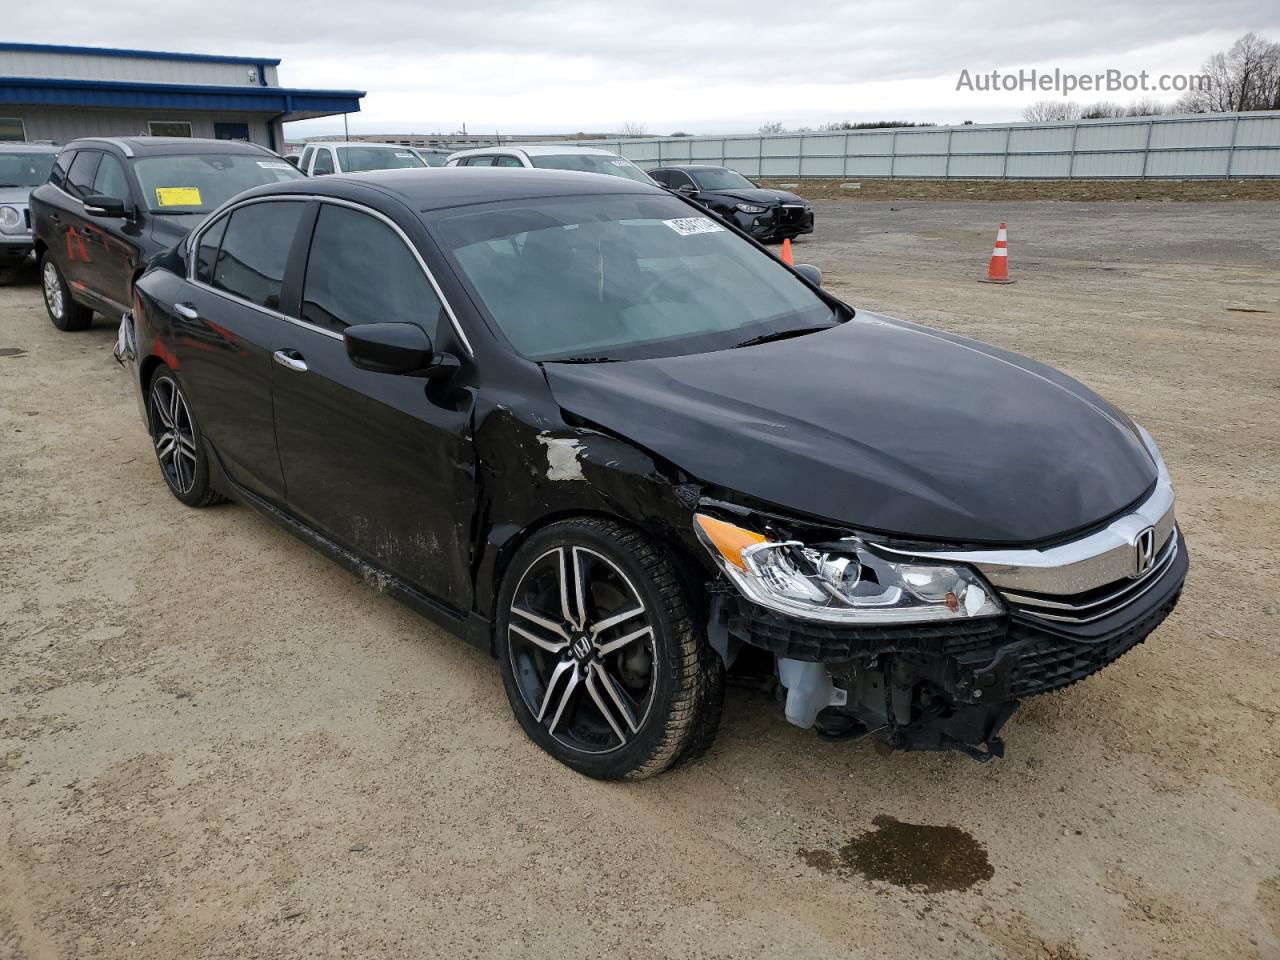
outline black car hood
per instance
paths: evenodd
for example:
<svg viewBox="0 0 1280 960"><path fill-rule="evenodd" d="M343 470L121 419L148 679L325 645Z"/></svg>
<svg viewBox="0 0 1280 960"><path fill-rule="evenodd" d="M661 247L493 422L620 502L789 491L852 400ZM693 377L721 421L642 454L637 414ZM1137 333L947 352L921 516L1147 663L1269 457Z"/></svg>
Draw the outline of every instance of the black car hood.
<svg viewBox="0 0 1280 960"><path fill-rule="evenodd" d="M785 191L759 188L752 189L744 188L740 189L708 191L723 196L761 205L773 205L781 203L803 203L802 199L796 195Z"/></svg>
<svg viewBox="0 0 1280 960"><path fill-rule="evenodd" d="M544 364L553 397L564 410L657 453L701 481L793 511L863 529L957 543L1032 544L1085 529L1131 506L1149 490L1157 477L1155 465L1125 419L1090 390L1053 369L987 345L859 311L857 318L831 330L757 346L679 357L583 365Z"/></svg>

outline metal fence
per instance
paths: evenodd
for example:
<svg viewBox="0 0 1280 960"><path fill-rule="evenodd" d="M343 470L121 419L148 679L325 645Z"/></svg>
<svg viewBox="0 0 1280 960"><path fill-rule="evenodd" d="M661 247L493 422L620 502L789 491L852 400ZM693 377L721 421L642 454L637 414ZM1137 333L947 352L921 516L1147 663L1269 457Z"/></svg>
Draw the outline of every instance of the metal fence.
<svg viewBox="0 0 1280 960"><path fill-rule="evenodd" d="M1203 179L1280 177L1280 112L1257 112L1109 119L1054 123L901 128L756 136L658 138L592 141L591 145L614 150L646 169L669 163L702 163L729 166L751 177L963 179Z"/></svg>

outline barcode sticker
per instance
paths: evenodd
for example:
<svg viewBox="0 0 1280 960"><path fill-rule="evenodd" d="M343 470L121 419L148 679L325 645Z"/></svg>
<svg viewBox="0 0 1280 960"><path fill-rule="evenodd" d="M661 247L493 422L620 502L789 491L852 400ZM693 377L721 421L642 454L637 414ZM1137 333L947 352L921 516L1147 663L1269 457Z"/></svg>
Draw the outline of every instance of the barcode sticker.
<svg viewBox="0 0 1280 960"><path fill-rule="evenodd" d="M283 161L269 161L257 161L257 165L261 168L266 169L290 169L291 165Z"/></svg>
<svg viewBox="0 0 1280 960"><path fill-rule="evenodd" d="M708 218L702 217L690 217L664 220L663 223L682 236L711 233L722 232L724 228L718 225Z"/></svg>
<svg viewBox="0 0 1280 960"><path fill-rule="evenodd" d="M396 157L399 158L413 159L415 155L409 152L398 152L398 151L394 153Z"/></svg>

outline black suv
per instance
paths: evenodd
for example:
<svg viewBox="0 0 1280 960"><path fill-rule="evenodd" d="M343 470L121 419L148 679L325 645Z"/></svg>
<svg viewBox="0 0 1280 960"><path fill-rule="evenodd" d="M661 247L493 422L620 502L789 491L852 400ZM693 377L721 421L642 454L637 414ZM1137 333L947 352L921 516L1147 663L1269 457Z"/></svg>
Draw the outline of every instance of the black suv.
<svg viewBox="0 0 1280 960"><path fill-rule="evenodd" d="M645 777L708 748L720 717L726 669L777 679L787 720L837 740L873 735L894 747L1000 754L999 730L1022 699L1084 679L1142 641L1173 610L1188 567L1169 478L1152 437L1087 388L1046 366L981 343L851 308L819 288L816 269L789 266L687 200L649 184L584 172L448 169L365 173L257 188L225 205L139 280L134 314L123 317L116 352L135 378L164 481L182 503L201 508L226 495L254 507L373 583L496 656L515 715L533 740L573 768L596 777Z"/></svg>
<svg viewBox="0 0 1280 960"><path fill-rule="evenodd" d="M39 258L44 299L50 319L62 331L82 330L89 326L94 311L118 317L127 311L133 284L149 258L179 242L208 212L247 188L304 176L267 148L243 142L181 138L136 137L78 139L63 147L46 183L32 191L30 203L35 252Z"/></svg>
<svg viewBox="0 0 1280 960"><path fill-rule="evenodd" d="M780 240L810 233L814 231L814 214L808 203L796 195L786 191L760 188L745 176L727 167L702 165L678 165L648 170L649 175L661 185L691 199L733 223L760 241Z"/></svg>

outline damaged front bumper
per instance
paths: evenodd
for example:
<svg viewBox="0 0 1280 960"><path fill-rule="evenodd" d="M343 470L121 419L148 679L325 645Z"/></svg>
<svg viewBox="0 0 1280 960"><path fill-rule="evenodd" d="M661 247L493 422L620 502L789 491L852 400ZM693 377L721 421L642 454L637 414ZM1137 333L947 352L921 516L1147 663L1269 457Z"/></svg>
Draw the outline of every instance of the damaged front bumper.
<svg viewBox="0 0 1280 960"><path fill-rule="evenodd" d="M135 388L135 395L144 424L149 422L145 400L140 381L140 372L138 366L134 319L133 312L126 312L122 317L117 333L116 343L113 349L113 358L127 370Z"/></svg>
<svg viewBox="0 0 1280 960"><path fill-rule="evenodd" d="M1043 608L1009 601L1006 615L952 623L850 627L793 619L752 603L724 582L713 588L710 637L730 665L745 643L775 655L788 721L805 728L814 727L827 739L857 739L871 735L888 747L907 750L958 750L984 761L1004 754L1000 730L1024 698L1066 687L1104 668L1146 638L1175 609L1189 564L1176 527L1168 547L1170 555L1149 580L1128 588L1130 596L1103 616L1078 623L1044 617Z"/></svg>

